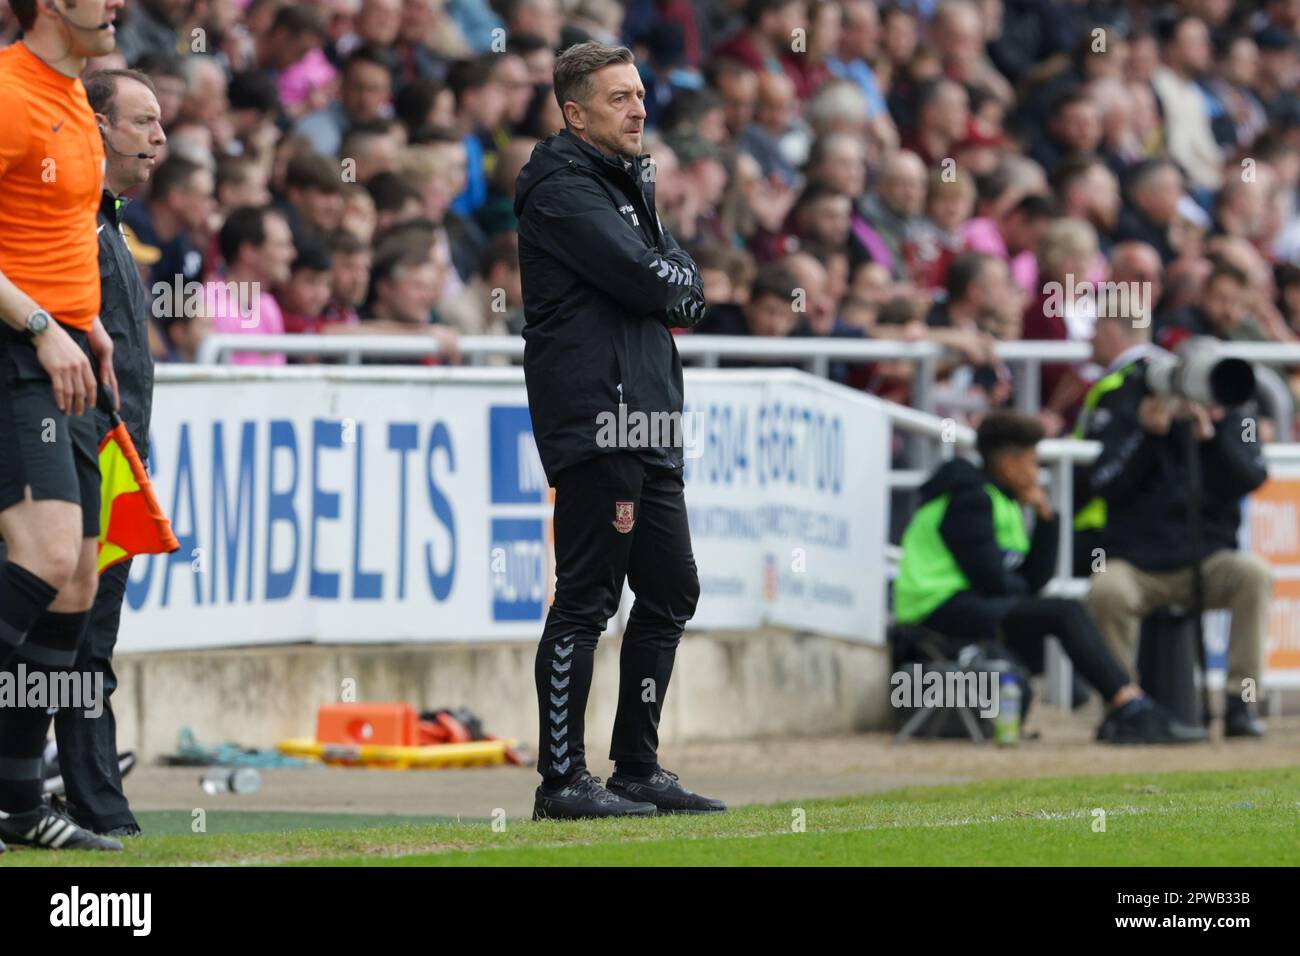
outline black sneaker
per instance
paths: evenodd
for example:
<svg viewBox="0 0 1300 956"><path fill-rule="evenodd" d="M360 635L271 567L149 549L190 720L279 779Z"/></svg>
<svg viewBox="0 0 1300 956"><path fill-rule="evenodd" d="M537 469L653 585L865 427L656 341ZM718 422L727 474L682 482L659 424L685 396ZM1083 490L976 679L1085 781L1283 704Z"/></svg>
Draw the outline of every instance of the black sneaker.
<svg viewBox="0 0 1300 956"><path fill-rule="evenodd" d="M142 828L137 824L132 823L114 827L106 831L103 835L112 838L131 838L140 837L142 834Z"/></svg>
<svg viewBox="0 0 1300 956"><path fill-rule="evenodd" d="M1264 725L1257 715L1253 704L1243 701L1237 697L1229 695L1225 698L1224 737L1263 737L1265 733Z"/></svg>
<svg viewBox="0 0 1300 956"><path fill-rule="evenodd" d="M1208 739L1208 732L1202 727L1195 727L1180 722L1167 710L1149 697L1145 696L1131 701L1107 715L1097 731L1097 741L1118 744L1166 744L1200 742Z"/></svg>
<svg viewBox="0 0 1300 956"><path fill-rule="evenodd" d="M539 785L536 792L533 819L589 819L626 816L654 816L656 812L655 804L629 800L615 794L603 787L599 778L583 773L576 781L558 790L551 790Z"/></svg>
<svg viewBox="0 0 1300 956"><path fill-rule="evenodd" d="M609 790L631 800L641 800L653 803L661 814L709 814L726 812L726 806L723 801L698 795L681 786L675 773L657 767L648 778L614 775L609 779Z"/></svg>
<svg viewBox="0 0 1300 956"><path fill-rule="evenodd" d="M79 826L61 809L43 803L31 811L9 814L0 811L0 836L16 845L24 845L50 849L68 849L114 851L120 851L124 848L118 840L101 836Z"/></svg>

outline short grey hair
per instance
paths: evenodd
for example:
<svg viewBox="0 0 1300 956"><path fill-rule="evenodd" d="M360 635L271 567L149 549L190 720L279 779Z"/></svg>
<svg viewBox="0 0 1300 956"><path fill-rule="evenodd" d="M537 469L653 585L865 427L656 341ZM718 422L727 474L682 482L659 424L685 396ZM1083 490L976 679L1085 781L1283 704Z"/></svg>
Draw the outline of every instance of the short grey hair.
<svg viewBox="0 0 1300 956"><path fill-rule="evenodd" d="M554 69L554 94L562 113L566 102L575 101L584 107L588 107L596 91L590 75L608 65L634 63L634 57L629 48L622 46L615 47L593 41L573 45L564 51L556 61Z"/></svg>

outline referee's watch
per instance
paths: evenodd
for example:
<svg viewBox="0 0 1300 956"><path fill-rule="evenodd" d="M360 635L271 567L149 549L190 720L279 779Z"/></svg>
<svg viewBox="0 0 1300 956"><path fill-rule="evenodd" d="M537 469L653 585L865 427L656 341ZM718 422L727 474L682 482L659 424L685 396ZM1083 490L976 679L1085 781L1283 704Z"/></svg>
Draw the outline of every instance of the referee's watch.
<svg viewBox="0 0 1300 956"><path fill-rule="evenodd" d="M42 308L37 308L25 319L25 330L31 340L38 335L46 331L52 322L52 317L48 311Z"/></svg>

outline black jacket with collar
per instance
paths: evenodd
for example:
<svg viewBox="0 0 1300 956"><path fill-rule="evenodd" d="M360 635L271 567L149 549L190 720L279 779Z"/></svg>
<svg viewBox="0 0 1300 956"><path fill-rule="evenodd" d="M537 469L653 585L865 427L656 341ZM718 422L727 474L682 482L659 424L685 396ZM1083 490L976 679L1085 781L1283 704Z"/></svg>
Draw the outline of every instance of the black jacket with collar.
<svg viewBox="0 0 1300 956"><path fill-rule="evenodd" d="M620 401L630 413L681 413L683 405L682 365L669 327L692 327L705 315L702 281L695 263L662 228L655 210L654 167L647 154L633 160L608 157L565 130L539 143L517 179L514 209L519 221L519 255L525 315L525 377L535 440L549 482L562 468L607 452L633 450L647 463L676 469L684 463L680 441L636 448L604 447L597 440L601 412L618 415Z"/></svg>
<svg viewBox="0 0 1300 956"><path fill-rule="evenodd" d="M1101 538L1107 560L1122 559L1151 572L1183 569L1219 550L1237 550L1242 498L1263 484L1268 477L1255 422L1252 430L1241 408L1229 408L1215 426L1214 438L1197 442L1202 490L1199 510L1202 534L1198 548L1189 536L1190 505L1188 459L1188 443L1196 441L1189 421L1174 421L1167 435L1156 435L1143 430L1138 417L1140 403L1147 394L1144 371L1130 375L1120 387L1104 395L1088 419L1086 438L1101 441L1102 449L1090 472L1089 492L1106 500L1108 517Z"/></svg>
<svg viewBox="0 0 1300 956"><path fill-rule="evenodd" d="M121 230L123 213L129 200L116 198L106 189L102 196L98 219L99 260L101 291L101 319L114 344L114 366L120 398L119 413L142 459L147 459L154 372L154 365L149 342L149 308L145 288ZM109 429L108 416L95 411L101 435Z"/></svg>

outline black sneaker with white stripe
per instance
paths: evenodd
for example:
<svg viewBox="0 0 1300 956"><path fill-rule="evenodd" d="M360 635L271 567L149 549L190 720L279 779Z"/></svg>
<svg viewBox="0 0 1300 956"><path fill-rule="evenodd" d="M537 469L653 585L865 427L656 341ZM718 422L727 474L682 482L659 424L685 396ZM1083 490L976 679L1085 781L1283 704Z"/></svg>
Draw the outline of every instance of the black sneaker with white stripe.
<svg viewBox="0 0 1300 956"><path fill-rule="evenodd" d="M723 801L698 795L680 786L678 775L657 766L648 778L614 775L609 779L608 790L628 799L649 802L656 806L660 814L709 814L726 812L726 806Z"/></svg>
<svg viewBox="0 0 1300 956"><path fill-rule="evenodd" d="M24 813L6 813L0 810L0 837L12 844L51 849L68 849L114 851L121 851L123 847L120 841L98 835L77 825L62 809L44 803L32 810Z"/></svg>
<svg viewBox="0 0 1300 956"><path fill-rule="evenodd" d="M553 790L540 785L536 791L533 819L589 819L626 816L655 816L657 807L652 803L625 799L602 786L599 778L584 772L578 779L562 788Z"/></svg>

